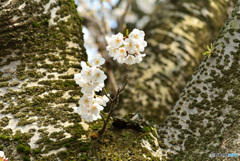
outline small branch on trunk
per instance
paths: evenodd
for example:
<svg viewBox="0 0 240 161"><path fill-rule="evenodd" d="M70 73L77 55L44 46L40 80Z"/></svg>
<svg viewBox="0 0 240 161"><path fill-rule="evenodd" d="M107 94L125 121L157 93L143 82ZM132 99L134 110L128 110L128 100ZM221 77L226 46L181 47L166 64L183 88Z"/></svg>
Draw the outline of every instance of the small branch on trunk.
<svg viewBox="0 0 240 161"><path fill-rule="evenodd" d="M128 65L126 65L126 79L125 83L122 88L118 88L116 93L114 97L115 98L112 98L108 96L105 88L103 89L105 93L110 100L111 101L111 105L110 110L108 114L107 118L106 120L102 114L101 115L103 119L104 123L104 124L101 130L98 131L99 135L99 137L100 139L102 135L103 135L109 120L112 113L116 108L118 104L119 100L119 96L120 94L125 88L128 82Z"/></svg>

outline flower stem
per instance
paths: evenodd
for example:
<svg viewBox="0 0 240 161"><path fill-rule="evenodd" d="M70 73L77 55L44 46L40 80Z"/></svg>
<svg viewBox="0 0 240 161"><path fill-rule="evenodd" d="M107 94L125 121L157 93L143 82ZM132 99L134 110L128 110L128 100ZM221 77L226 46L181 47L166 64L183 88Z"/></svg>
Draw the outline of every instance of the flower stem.
<svg viewBox="0 0 240 161"><path fill-rule="evenodd" d="M104 91L107 96L110 100L111 101L111 105L110 110L106 119L105 118L102 114L101 116L104 122L102 129L98 131L98 133L101 139L102 134L103 135L109 120L112 113L116 108L118 104L119 100L119 96L120 94L125 88L128 82L128 65L126 65L126 80L122 88L118 88L116 95L115 94L114 98L112 98L108 96L106 91L104 87Z"/></svg>

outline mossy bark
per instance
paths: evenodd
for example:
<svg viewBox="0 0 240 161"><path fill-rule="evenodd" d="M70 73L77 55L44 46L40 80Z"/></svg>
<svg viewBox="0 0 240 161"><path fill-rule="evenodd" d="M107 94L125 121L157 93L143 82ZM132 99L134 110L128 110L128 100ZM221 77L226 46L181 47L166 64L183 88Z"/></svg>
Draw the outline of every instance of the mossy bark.
<svg viewBox="0 0 240 161"><path fill-rule="evenodd" d="M170 114L158 130L161 150L166 152L161 156L168 156L172 160L211 160L210 153L240 153L239 148L239 136L236 134L239 133L240 103L240 73L240 63L239 65L240 56L240 0L225 24L219 35L213 44L213 51L210 58L206 57L200 65L185 88ZM229 160L230 158L217 157L212 160Z"/></svg>
<svg viewBox="0 0 240 161"><path fill-rule="evenodd" d="M123 95L123 101L120 108L132 112L137 110L144 114L147 119L153 120L156 122L161 122L167 115L177 100L186 83L196 69L203 57L202 54L206 48L216 37L220 29L224 24L230 11L233 7L233 3L236 3L236 0L224 1L226 0L203 0L199 1L185 0L170 1L166 0L167 4L161 3L156 7L156 12L150 16L151 19L144 29L148 45L145 52L147 56L139 65L131 66L129 70L129 83ZM139 16L143 15L139 12Z"/></svg>
<svg viewBox="0 0 240 161"><path fill-rule="evenodd" d="M219 36L213 44L214 48L211 58L205 58L187 85L175 106L163 125L158 127L148 122L143 122L138 115L129 116L129 121L137 121L127 129L117 129L110 125L101 141L89 141L89 135L90 131L97 131L103 125L101 120L89 125L82 123L78 114L74 114L72 107L78 105L78 100L81 95L80 89L73 80L73 74L80 71L80 60L86 61L86 55L83 45L81 26L81 20L76 11L74 1L69 0L21 1L9 1L1 2L0 23L0 67L0 86L1 90L0 97L0 125L0 150L4 151L7 157L13 160L58 160L86 160L91 157L91 160L108 159L118 160L123 159L141 160L157 158L175 160L208 160L210 152L238 152L239 144L238 140L239 120L240 77L239 73L240 35L240 1L238 4ZM137 123L139 128L134 130Z"/></svg>
<svg viewBox="0 0 240 161"><path fill-rule="evenodd" d="M29 159L30 155L33 160L45 159L50 160L58 158L62 159L67 156L79 160L80 156L76 153L70 154L71 149L75 152L80 151L80 147L86 144L79 140L73 139L78 135L78 131L82 129L82 126L78 124L81 120L79 115L73 112L73 107L78 105L78 101L81 95L80 88L73 79L73 74L80 72L80 61L87 61L87 56L83 44L82 21L77 12L74 0L8 0L0 3L0 113L0 137L0 145L4 145L2 149L11 160L21 160L21 158ZM51 150L62 149L58 151L50 156ZM67 149L65 145L71 143L71 148ZM27 147L31 148L30 152Z"/></svg>

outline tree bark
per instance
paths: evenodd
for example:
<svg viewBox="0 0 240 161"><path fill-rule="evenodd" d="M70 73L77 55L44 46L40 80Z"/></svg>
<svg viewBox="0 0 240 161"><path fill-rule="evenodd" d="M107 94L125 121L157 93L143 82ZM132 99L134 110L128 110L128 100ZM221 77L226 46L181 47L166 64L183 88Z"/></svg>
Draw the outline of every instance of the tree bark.
<svg viewBox="0 0 240 161"><path fill-rule="evenodd" d="M166 152L162 156L166 155L173 160L198 160L210 160L209 153L239 153L239 138L237 134L239 132L239 128L240 88L239 80L240 80L239 68L240 50L240 20L240 1L239 1L216 40L214 42L212 56L209 58L205 57L203 61L200 65L183 91L179 99L176 103L171 113L160 127L158 131L161 150ZM229 160L226 158L214 158L221 160Z"/></svg>
<svg viewBox="0 0 240 161"><path fill-rule="evenodd" d="M73 79L73 74L80 72L80 61L87 61L87 56L83 44L82 21L76 10L76 6L73 0L24 0L6 0L0 2L0 102L0 125L1 123L0 133L1 137L0 142L6 155L13 160L22 160L19 158L29 158L30 155L32 160L38 160L37 154L41 153L42 158L47 158L47 160L54 160L49 157L52 149L59 149L66 150L65 144L71 144L77 148L72 151L78 151L82 142L73 140L77 131L80 127L76 123L81 121L80 116L73 112L73 107L78 105L78 101L81 95L80 88ZM65 155L60 154L56 157L54 153L53 158L61 158ZM30 153L27 147L29 147L33 150Z"/></svg>
<svg viewBox="0 0 240 161"><path fill-rule="evenodd" d="M145 52L147 56L139 65L131 66L129 70L129 83L123 95L120 110L123 109L128 112L133 112L137 110L144 114L146 118L159 123L165 118L179 97L180 94L189 79L202 59L202 54L207 45L209 45L215 38L226 20L228 15L236 0L231 1L219 0L205 0L201 1L183 0L179 0L177 1L169 1L164 6L161 2L156 8L156 12L151 15L151 19L144 29L148 44L147 48Z"/></svg>
<svg viewBox="0 0 240 161"><path fill-rule="evenodd" d="M152 123L146 122L139 124L128 124L128 129L117 129L110 126L101 141L89 141L90 132L99 130L102 126L101 120L88 125L82 122L78 114L74 114L72 107L77 106L81 95L80 90L73 79L73 74L80 71L80 60L86 61L86 54L83 45L83 37L81 29L81 20L76 11L74 1L60 0L33 1L9 0L0 3L0 68L0 86L1 90L0 97L0 147L11 160L59 160L79 160L122 159L141 160L152 157L173 160L209 160L210 152L238 152L239 145L238 141L239 123L240 74L239 70L240 34L240 0L214 43L213 55L209 58L205 58L187 85L167 119L160 127L152 127ZM130 121L141 120L136 114Z"/></svg>

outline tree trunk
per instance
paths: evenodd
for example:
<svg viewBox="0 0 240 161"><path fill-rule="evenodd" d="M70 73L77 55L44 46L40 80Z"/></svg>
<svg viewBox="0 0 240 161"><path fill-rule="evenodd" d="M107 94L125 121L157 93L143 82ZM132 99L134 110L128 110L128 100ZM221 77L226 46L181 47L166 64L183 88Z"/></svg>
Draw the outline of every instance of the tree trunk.
<svg viewBox="0 0 240 161"><path fill-rule="evenodd" d="M73 74L79 72L80 68L79 62L82 60L86 61L86 54L83 45L81 26L81 20L76 11L74 1L60 0L32 1L8 0L0 3L0 55L0 86L1 90L0 97L0 125L0 148L10 160L30 160L88 160L113 159L118 160L147 160L143 158L168 158L172 160L208 160L210 152L238 152L239 146L238 140L239 124L240 84L239 59L240 45L239 41L240 35L240 0L236 7L213 45L214 49L211 58L205 58L187 85L175 106L163 125L154 128L149 122L140 122L141 118L137 115L133 116L122 130L109 126L101 141L90 141L89 137L91 132L100 129L102 125L102 120L90 124L90 128L82 122L78 114L74 114L72 107L77 106L80 95L80 89L73 79ZM92 139L98 136L91 135Z"/></svg>
<svg viewBox="0 0 240 161"><path fill-rule="evenodd" d="M161 2L156 8L156 13L151 15L151 19L144 29L147 38L148 46L145 52L147 55L143 62L136 66L131 66L129 76L129 83L122 98L123 102L119 107L129 112L133 112L137 110L144 114L147 119L153 120L156 122L161 122L167 115L177 100L187 81L191 76L202 59L202 54L207 45L211 43L216 36L226 20L228 15L236 0L231 1L219 0L203 0L199 1L185 0L179 0L175 1L169 1L164 6Z"/></svg>
<svg viewBox="0 0 240 161"><path fill-rule="evenodd" d="M162 126L158 129L160 143L162 152L165 151L162 155L166 155L173 160L177 159L182 160L210 160L209 153L239 153L239 134L240 98L240 86L239 82L240 78L240 68L239 64L240 56L240 1L239 1L216 40L213 44L213 50L211 58L206 57L200 65L185 88L170 114L167 118ZM219 160L224 160L220 156Z"/></svg>
<svg viewBox="0 0 240 161"><path fill-rule="evenodd" d="M73 79L73 74L80 72L80 60L87 61L87 56L83 44L83 37L81 23L81 19L76 10L76 6L73 0L24 0L6 0L0 2L0 104L0 126L0 145L2 145L6 155L15 160L21 160L22 157L27 159L30 153L32 159L39 160L35 157L40 151L42 156L46 156L50 155L52 149L59 149L66 150L65 144L71 144L75 147L72 151L78 151L82 142L74 140L75 135L79 129L79 125L74 123L81 121L80 116L74 113L72 107L77 106L81 94L80 89ZM64 156L65 152L57 156L60 159ZM29 145L32 151L28 150Z"/></svg>

